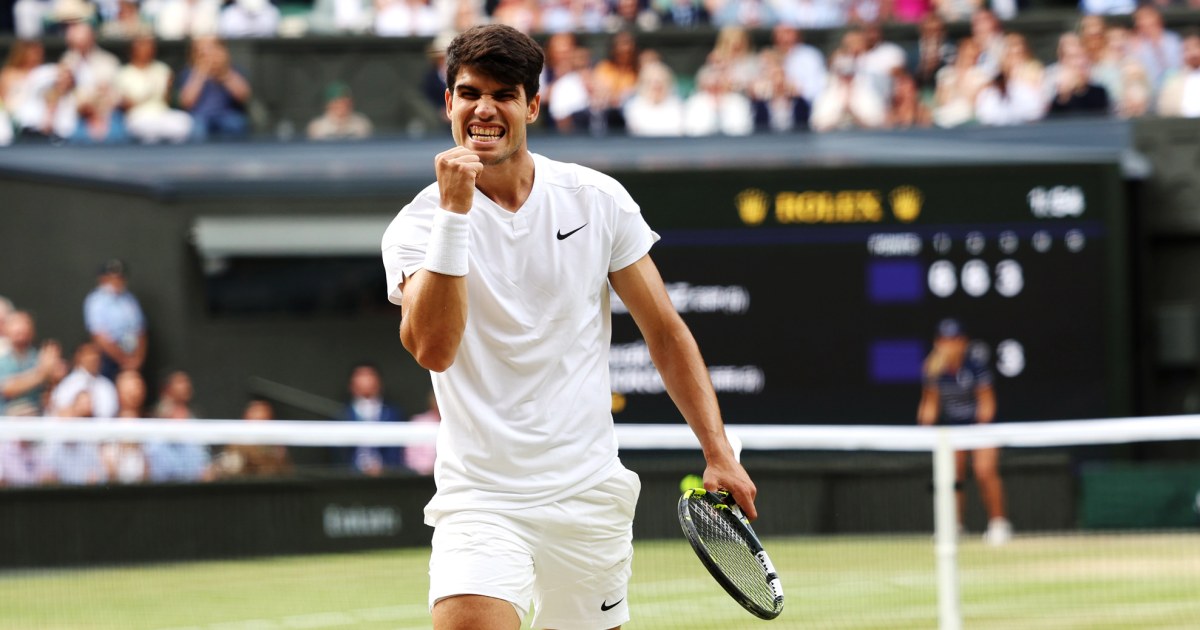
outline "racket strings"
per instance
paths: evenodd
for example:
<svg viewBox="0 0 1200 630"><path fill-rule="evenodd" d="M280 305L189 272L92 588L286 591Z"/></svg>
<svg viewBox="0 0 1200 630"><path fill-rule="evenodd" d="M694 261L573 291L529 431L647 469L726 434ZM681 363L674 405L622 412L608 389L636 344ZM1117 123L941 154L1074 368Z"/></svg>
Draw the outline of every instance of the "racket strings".
<svg viewBox="0 0 1200 630"><path fill-rule="evenodd" d="M727 576L754 603L766 610L775 610L777 606L776 596L766 579L766 571L745 541L742 534L729 520L732 516L727 516L704 500L691 500L689 509L698 534L711 555Z"/></svg>

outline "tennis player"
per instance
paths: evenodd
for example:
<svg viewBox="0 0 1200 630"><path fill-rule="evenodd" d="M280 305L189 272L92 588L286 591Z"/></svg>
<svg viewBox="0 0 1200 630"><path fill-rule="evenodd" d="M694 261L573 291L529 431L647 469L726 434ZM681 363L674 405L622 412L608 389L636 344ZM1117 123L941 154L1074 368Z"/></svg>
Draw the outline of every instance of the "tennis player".
<svg viewBox="0 0 1200 630"><path fill-rule="evenodd" d="M443 418L437 442L436 494L425 510L426 523L434 527L429 601L435 630L517 630L533 601L535 627L597 630L619 627L630 618L627 585L631 572L633 516L641 482L618 460L609 388L610 285L627 307L643 334L670 395L697 436L706 459L705 488L729 490L752 519L756 489L727 441L711 381L692 335L673 308L648 250L657 239L628 193L612 178L582 166L554 161L528 151L526 129L540 114L543 51L530 37L502 24L472 28L455 38L448 48L446 106L456 146L435 157L436 181L404 208L387 229L382 244L389 299L403 308L399 339L416 360L430 371Z"/></svg>
<svg viewBox="0 0 1200 630"><path fill-rule="evenodd" d="M932 351L924 363L924 385L918 411L918 422L922 425L944 424L963 425L992 422L997 411L992 372L976 353L969 352L970 342L960 322L954 319L944 319L939 324ZM1006 516L1003 484L998 471L999 448L985 448L972 451L957 451L956 456L956 484L959 526L961 531L965 504L963 485L970 453L976 480L989 520L984 540L990 544L1001 545L1011 540L1012 528Z"/></svg>

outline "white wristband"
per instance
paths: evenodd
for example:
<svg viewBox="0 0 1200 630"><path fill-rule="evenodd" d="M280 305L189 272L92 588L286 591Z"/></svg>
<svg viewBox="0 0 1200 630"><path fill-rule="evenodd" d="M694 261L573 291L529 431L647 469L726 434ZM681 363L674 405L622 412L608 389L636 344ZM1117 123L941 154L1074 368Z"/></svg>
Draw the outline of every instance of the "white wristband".
<svg viewBox="0 0 1200 630"><path fill-rule="evenodd" d="M423 267L429 271L452 276L464 276L468 273L469 231L470 220L467 215L452 212L439 208L435 212Z"/></svg>

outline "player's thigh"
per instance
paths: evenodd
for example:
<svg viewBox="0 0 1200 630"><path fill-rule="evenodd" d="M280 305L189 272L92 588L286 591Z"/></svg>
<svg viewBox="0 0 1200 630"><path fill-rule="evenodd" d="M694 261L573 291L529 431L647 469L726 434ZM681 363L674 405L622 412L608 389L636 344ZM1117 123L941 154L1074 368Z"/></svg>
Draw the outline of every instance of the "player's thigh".
<svg viewBox="0 0 1200 630"><path fill-rule="evenodd" d="M555 505L557 510L535 557L536 577L534 603L534 626L540 628L585 628L599 630L618 627L629 620L628 584L632 571L632 524L640 483L636 474L624 469L596 487Z"/></svg>
<svg viewBox="0 0 1200 630"><path fill-rule="evenodd" d="M969 451L956 451L955 453L956 481L961 482L966 478L967 467Z"/></svg>
<svg viewBox="0 0 1200 630"><path fill-rule="evenodd" d="M482 595L458 595L441 599L434 605L432 613L434 630L518 630L521 625L521 619L511 602Z"/></svg>
<svg viewBox="0 0 1200 630"><path fill-rule="evenodd" d="M478 596L504 601L519 623L528 612L528 605L533 595L534 568L533 547L538 537L536 532L527 531L522 522L504 514L482 511L461 511L443 515L435 525L430 562L430 580L429 603L431 611L437 611L443 602L451 603L447 610L456 610L477 600L472 599L449 602L461 596Z"/></svg>
<svg viewBox="0 0 1200 630"><path fill-rule="evenodd" d="M999 448L984 448L975 450L973 454L972 461L974 473L977 479L990 479L998 476Z"/></svg>

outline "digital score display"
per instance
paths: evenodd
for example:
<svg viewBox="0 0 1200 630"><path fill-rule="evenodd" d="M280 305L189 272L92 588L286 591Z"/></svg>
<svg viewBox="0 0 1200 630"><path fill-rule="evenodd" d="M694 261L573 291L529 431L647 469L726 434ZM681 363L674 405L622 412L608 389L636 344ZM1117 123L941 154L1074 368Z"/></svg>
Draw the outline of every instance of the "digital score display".
<svg viewBox="0 0 1200 630"><path fill-rule="evenodd" d="M727 421L734 423L797 423L914 424L922 385L922 367L941 319L952 317L960 321L971 340L971 350L994 372L999 421L1103 417L1128 413L1130 385L1123 188L1116 164L1068 164L990 167L852 168L775 171L668 172L616 174L640 204L647 221L663 238L651 251L675 304L699 342ZM610 366L617 421L662 422L678 418L632 319L615 298Z"/></svg>

